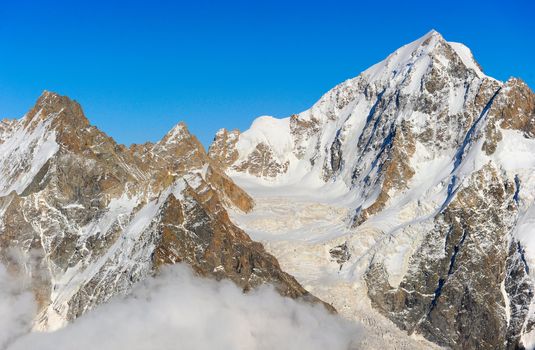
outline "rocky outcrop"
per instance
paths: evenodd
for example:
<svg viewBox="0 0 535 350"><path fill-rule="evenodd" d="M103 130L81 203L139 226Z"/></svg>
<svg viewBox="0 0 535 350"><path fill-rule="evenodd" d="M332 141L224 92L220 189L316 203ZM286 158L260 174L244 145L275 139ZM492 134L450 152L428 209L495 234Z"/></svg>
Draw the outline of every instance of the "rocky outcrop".
<svg viewBox="0 0 535 350"><path fill-rule="evenodd" d="M235 148L237 142L240 134L238 130L229 131L225 129L220 129L217 133L210 147L208 152L208 156L212 159L217 162L222 169L225 170L237 160L238 156L238 152Z"/></svg>
<svg viewBox="0 0 535 350"><path fill-rule="evenodd" d="M485 132L486 133L483 148L487 155L491 155L495 152L498 145L503 138L501 130L516 130L522 133L525 138L532 139L535 137L535 124L532 119L535 114L535 95L527 85L519 79L515 78L510 78L504 85L499 94L496 95L495 100L488 113L488 120Z"/></svg>
<svg viewBox="0 0 535 350"><path fill-rule="evenodd" d="M281 270L276 259L229 220L226 207L248 212L253 206L253 200L231 180L207 155L198 140L190 134L184 124L179 124L155 144L134 145L129 148L119 144L90 124L85 117L79 104L66 97L46 91L22 120L2 123L2 140L0 156L0 172L4 175L0 183L0 260L12 270L30 275L40 311L36 327L42 329L55 329L115 295L129 292L132 284L156 272L161 265L184 261L202 275L231 279L246 291L266 283L275 285L282 295L318 302L292 277Z"/></svg>
<svg viewBox="0 0 535 350"><path fill-rule="evenodd" d="M289 163L287 162L281 163L276 160L272 151L269 146L264 143L259 143L249 155L247 160L233 167L232 169L241 172L247 173L255 176L269 178L274 178L287 171Z"/></svg>

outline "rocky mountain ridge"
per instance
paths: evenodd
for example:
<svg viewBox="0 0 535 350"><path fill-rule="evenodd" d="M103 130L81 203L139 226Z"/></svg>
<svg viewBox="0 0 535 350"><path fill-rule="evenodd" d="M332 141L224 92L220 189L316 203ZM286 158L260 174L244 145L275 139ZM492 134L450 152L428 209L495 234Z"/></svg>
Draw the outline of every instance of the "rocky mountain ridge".
<svg viewBox="0 0 535 350"><path fill-rule="evenodd" d="M244 212L251 211L253 200L229 178L209 159L199 141L189 133L184 124L178 124L158 142L128 147L121 145L89 123L78 103L56 93L44 92L32 109L20 120L2 120L0 131L0 259L10 270L29 276L39 309L35 327L42 330L55 330L117 294L127 294L133 284L157 272L163 264L187 262L199 275L230 279L246 290L269 282L283 295L318 303L295 279L281 270L276 259L229 220L226 206Z"/></svg>

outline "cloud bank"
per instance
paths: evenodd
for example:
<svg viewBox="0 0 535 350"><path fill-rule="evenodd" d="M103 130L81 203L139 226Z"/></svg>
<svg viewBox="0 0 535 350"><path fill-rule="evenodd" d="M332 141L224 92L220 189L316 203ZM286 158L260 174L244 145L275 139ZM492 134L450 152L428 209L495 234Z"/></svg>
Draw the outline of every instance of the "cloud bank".
<svg viewBox="0 0 535 350"><path fill-rule="evenodd" d="M65 328L51 333L31 333L19 336L28 329L28 311L34 311L26 293L19 294L11 306L4 305L4 298L6 294L2 294L0 312L10 316L1 320L0 342L10 343L3 349L12 350L40 349L45 350L71 349L130 350L232 349L238 350L289 349L329 349L338 350L354 348L361 333L357 326L329 313L320 305L309 305L282 297L271 288L265 287L248 294L243 294L241 290L228 280L219 282L194 276L188 266L176 265L164 269L158 277L149 279L137 285L129 296L116 298L81 317Z"/></svg>

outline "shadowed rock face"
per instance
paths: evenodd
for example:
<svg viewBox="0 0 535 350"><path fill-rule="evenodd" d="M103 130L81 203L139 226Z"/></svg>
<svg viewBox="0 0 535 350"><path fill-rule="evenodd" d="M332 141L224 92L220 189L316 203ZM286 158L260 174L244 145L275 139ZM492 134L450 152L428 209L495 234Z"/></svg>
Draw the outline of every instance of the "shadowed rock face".
<svg viewBox="0 0 535 350"><path fill-rule="evenodd" d="M509 330L503 311L506 307L501 285L504 280L506 288L512 281L510 274L525 274L523 267L518 265L516 253L517 242L509 240L508 234L514 226L517 209L513 199L514 191L512 184L502 182L496 169L489 164L473 175L447 208L434 218L434 229L428 233L418 251L412 256L408 273L397 288L390 287L380 263L374 264L368 271L366 276L369 288L369 295L375 306L406 331L425 334L429 339L441 345L459 348L501 348L506 343L508 348L517 348L520 331L511 322ZM524 305L529 305L532 295L531 288L526 286L522 297L526 299ZM527 314L519 314L513 320L517 325L524 323Z"/></svg>
<svg viewBox="0 0 535 350"><path fill-rule="evenodd" d="M199 274L231 279L247 291L267 282L274 285L281 294L314 302L319 301L299 285L294 278L280 270L277 260L230 222L225 207L230 206L248 212L253 206L253 200L229 178L209 159L199 141L187 131L185 125L179 124L157 143L125 147L90 125L77 102L46 91L22 120L1 122L1 136L0 173L4 175L0 183L0 258L12 271L30 274L39 306L38 329L55 329L115 295L128 292L132 284L156 272L161 265L183 261L191 265Z"/></svg>
<svg viewBox="0 0 535 350"><path fill-rule="evenodd" d="M330 259L339 264L341 273L352 276L361 268L372 305L401 328L412 334L417 333L438 344L456 349L511 349L524 347L523 338L534 330L533 272L535 261L535 248L526 234L526 225L534 220L535 183L534 160L530 155L535 153L535 95L525 83L514 77L503 83L485 75L467 48L460 44L448 42L433 30L422 38L399 49L383 61L327 92L311 109L288 118L288 134L279 138L291 145L283 155L256 135L272 135L268 130L255 127L240 134L228 148L234 162L227 165L227 173L261 185L299 184L302 179L316 179L316 187L333 182L347 186L347 196L354 199L349 208L354 214L348 224L354 231L341 246L338 240L330 243ZM263 164L262 171L250 171L259 164ZM288 164L282 171L279 164Z"/></svg>

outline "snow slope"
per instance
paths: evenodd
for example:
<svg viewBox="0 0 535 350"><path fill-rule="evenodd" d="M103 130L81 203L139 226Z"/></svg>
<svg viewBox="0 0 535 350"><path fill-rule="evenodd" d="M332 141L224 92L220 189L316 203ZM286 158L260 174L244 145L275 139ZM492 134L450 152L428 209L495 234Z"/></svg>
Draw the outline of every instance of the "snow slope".
<svg viewBox="0 0 535 350"><path fill-rule="evenodd" d="M2 135L4 142L0 144L0 196L4 196L14 191L20 195L32 181L36 174L51 157L58 151L59 147L55 140L55 131L50 129L50 122L39 124L35 129L30 125L25 125L25 120L23 119L11 130Z"/></svg>

